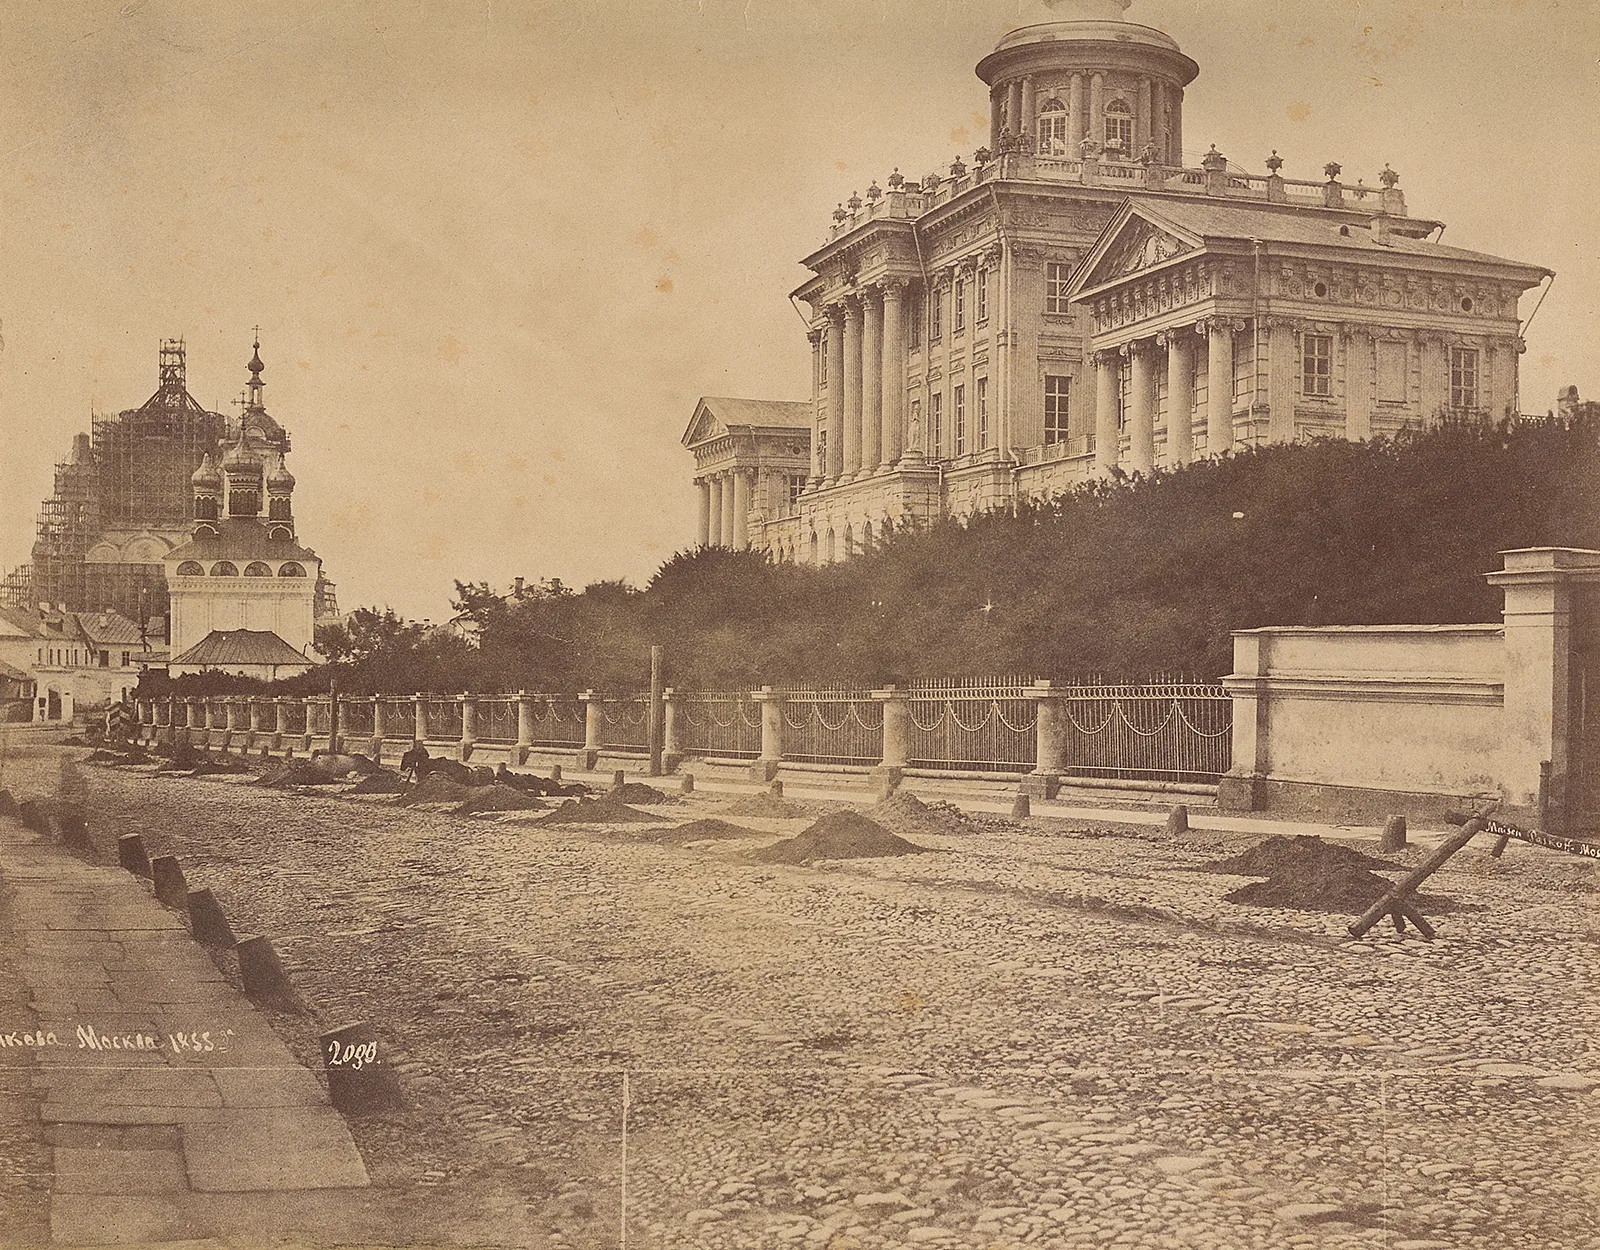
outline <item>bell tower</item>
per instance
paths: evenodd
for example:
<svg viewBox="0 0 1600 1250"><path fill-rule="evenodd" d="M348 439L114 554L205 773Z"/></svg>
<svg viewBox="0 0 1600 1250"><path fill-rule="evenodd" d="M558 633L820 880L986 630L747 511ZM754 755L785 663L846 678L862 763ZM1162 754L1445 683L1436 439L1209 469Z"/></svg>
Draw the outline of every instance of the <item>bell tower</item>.
<svg viewBox="0 0 1600 1250"><path fill-rule="evenodd" d="M1124 20L1131 0L1042 0L1034 21L1009 31L977 66L977 76L991 88L991 149L1032 151L1042 157L1155 163L1175 167L1184 166L1182 116L1184 89L1198 76L1199 68L1166 33Z"/></svg>

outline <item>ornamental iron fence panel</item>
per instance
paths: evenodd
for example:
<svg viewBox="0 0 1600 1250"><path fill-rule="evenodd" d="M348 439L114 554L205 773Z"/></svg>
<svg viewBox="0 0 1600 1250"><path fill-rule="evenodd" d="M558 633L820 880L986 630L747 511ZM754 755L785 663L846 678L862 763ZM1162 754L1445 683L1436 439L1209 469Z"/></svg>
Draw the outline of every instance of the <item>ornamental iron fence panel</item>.
<svg viewBox="0 0 1600 1250"><path fill-rule="evenodd" d="M1064 762L1067 772L1076 776L1212 784L1231 768L1233 710L1232 699L1221 685L1184 684L1079 686L1062 688Z"/></svg>
<svg viewBox="0 0 1600 1250"><path fill-rule="evenodd" d="M761 752L761 706L753 700L748 692L694 692L674 696L676 733L679 749L686 754L718 757L756 759Z"/></svg>
<svg viewBox="0 0 1600 1250"><path fill-rule="evenodd" d="M431 697L424 701L424 720L427 740L460 741L462 734L463 709L460 699Z"/></svg>
<svg viewBox="0 0 1600 1250"><path fill-rule="evenodd" d="M303 735L307 732L308 714L308 705L303 701L289 701L280 705L284 714L284 721L286 732L292 735Z"/></svg>
<svg viewBox="0 0 1600 1250"><path fill-rule="evenodd" d="M1021 773L1032 771L1036 760L1037 701L1024 693L1033 685L1032 679L998 679L987 681L918 682L908 688L907 762L914 767Z"/></svg>
<svg viewBox="0 0 1600 1250"><path fill-rule="evenodd" d="M394 698L386 697L381 700L384 711L384 737L386 741L413 741L415 734L415 704L412 698Z"/></svg>
<svg viewBox="0 0 1600 1250"><path fill-rule="evenodd" d="M877 765L882 759L883 708L881 704L865 692L817 689L787 689L783 694L784 748L782 758L799 762L847 765Z"/></svg>
<svg viewBox="0 0 1600 1250"><path fill-rule="evenodd" d="M477 699L475 733L478 741L492 743L515 744L518 736L518 711L516 696L482 696Z"/></svg>
<svg viewBox="0 0 1600 1250"><path fill-rule="evenodd" d="M607 746L649 750L649 697L634 697L609 699L602 705L603 737Z"/></svg>
<svg viewBox="0 0 1600 1250"><path fill-rule="evenodd" d="M585 705L576 698L540 695L530 699L530 710L533 722L533 745L544 747L581 747L585 741Z"/></svg>
<svg viewBox="0 0 1600 1250"><path fill-rule="evenodd" d="M374 727L374 705L370 699L341 699L339 704L341 737L348 739L359 738L371 739Z"/></svg>

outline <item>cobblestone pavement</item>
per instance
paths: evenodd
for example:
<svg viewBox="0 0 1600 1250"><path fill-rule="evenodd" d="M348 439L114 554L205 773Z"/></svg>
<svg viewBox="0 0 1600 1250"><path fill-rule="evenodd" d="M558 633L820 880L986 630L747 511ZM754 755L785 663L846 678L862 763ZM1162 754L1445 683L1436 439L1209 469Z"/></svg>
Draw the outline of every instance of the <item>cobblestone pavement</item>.
<svg viewBox="0 0 1600 1250"><path fill-rule="evenodd" d="M271 934L318 1018L276 1021L298 1054L322 1024L367 1019L399 1058L410 1110L352 1126L375 1185L437 1196L446 1214L467 1195L529 1222L503 1244L617 1246L664 1247L1325 1247L1329 1248L1600 1247L1596 1178L1595 880L1591 864L1515 844L1500 862L1469 848L1429 888L1476 908L1439 917L1440 940L1342 937L1348 917L1247 908L1220 901L1240 880L1193 869L1246 843L1212 831L1175 842L1152 830L1041 823L914 839L931 853L798 868L756 864L743 853L806 822L740 819L762 837L679 847L647 842L637 829L531 828L535 814L472 819L370 799L280 793L229 780L177 779L91 769L91 826L102 845L132 828L216 891L238 930ZM659 810L673 822L715 814L726 796L700 795Z"/></svg>

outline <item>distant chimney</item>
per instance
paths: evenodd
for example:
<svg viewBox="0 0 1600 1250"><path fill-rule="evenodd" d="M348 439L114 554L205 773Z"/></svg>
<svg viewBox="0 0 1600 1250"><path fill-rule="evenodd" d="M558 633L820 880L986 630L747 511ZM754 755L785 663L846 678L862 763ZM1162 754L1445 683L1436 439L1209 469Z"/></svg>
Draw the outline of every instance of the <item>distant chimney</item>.
<svg viewBox="0 0 1600 1250"><path fill-rule="evenodd" d="M519 576L514 579L515 593L520 598L524 590L524 577Z"/></svg>
<svg viewBox="0 0 1600 1250"><path fill-rule="evenodd" d="M1371 230L1374 242L1386 246L1390 246L1391 225L1389 217L1383 213L1372 219Z"/></svg>

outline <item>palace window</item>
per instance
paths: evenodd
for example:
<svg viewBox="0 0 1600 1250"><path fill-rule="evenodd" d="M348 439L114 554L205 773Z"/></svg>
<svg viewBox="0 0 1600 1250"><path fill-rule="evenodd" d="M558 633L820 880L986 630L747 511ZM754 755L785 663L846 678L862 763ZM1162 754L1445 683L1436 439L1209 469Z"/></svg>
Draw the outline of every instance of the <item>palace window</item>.
<svg viewBox="0 0 1600 1250"><path fill-rule="evenodd" d="M204 568L198 561L187 560L180 563L176 571L176 576L202 576L205 572Z"/></svg>
<svg viewBox="0 0 1600 1250"><path fill-rule="evenodd" d="M306 570L299 563L290 561L280 566L278 576L284 578L302 578L307 576Z"/></svg>
<svg viewBox="0 0 1600 1250"><path fill-rule="evenodd" d="M253 561L244 568L244 577L272 577L272 570L265 562Z"/></svg>
<svg viewBox="0 0 1600 1250"><path fill-rule="evenodd" d="M966 389L964 385L956 385L953 392L953 411L954 449L957 456L965 454L966 448Z"/></svg>
<svg viewBox="0 0 1600 1250"><path fill-rule="evenodd" d="M977 449L981 451L989 447L989 418L987 377L980 377L975 380L976 423L977 427Z"/></svg>
<svg viewBox="0 0 1600 1250"><path fill-rule="evenodd" d="M978 270L976 277L976 321L980 326L987 322L989 314L988 306L989 302L989 275L987 270Z"/></svg>
<svg viewBox="0 0 1600 1250"><path fill-rule="evenodd" d="M1309 397L1332 397L1333 341L1331 335L1305 334L1302 338L1302 393Z"/></svg>
<svg viewBox="0 0 1600 1250"><path fill-rule="evenodd" d="M920 349L922 342L922 307L923 297L920 293L911 298L910 305L908 350L914 350Z"/></svg>
<svg viewBox="0 0 1600 1250"><path fill-rule="evenodd" d="M1133 119L1131 109L1123 100L1112 100L1106 107L1105 130L1105 145L1108 150L1126 152L1131 151L1133 139Z"/></svg>
<svg viewBox="0 0 1600 1250"><path fill-rule="evenodd" d="M218 577L235 577L239 575L238 568L230 561L219 561L211 568L211 576Z"/></svg>
<svg viewBox="0 0 1600 1250"><path fill-rule="evenodd" d="M1070 377L1062 375L1048 375L1044 381L1044 441L1046 445L1064 444L1068 441Z"/></svg>
<svg viewBox="0 0 1600 1250"><path fill-rule="evenodd" d="M1046 312L1053 314L1064 314L1070 311L1068 292L1072 269L1068 263L1050 262L1046 268Z"/></svg>
<svg viewBox="0 0 1600 1250"><path fill-rule="evenodd" d="M1460 411L1476 411L1480 405L1479 380L1479 353L1477 349L1452 347L1450 351L1450 386L1451 408Z"/></svg>
<svg viewBox="0 0 1600 1250"><path fill-rule="evenodd" d="M818 345L817 360L817 374L819 390L826 387L828 383L828 339L825 333Z"/></svg>
<svg viewBox="0 0 1600 1250"><path fill-rule="evenodd" d="M1038 124L1038 154L1054 156L1067 156L1067 133L1068 111L1059 99L1051 98L1042 108Z"/></svg>
<svg viewBox="0 0 1600 1250"><path fill-rule="evenodd" d="M934 458L940 458L942 445L942 393L934 392L929 399L929 427L927 435L928 455Z"/></svg>
<svg viewBox="0 0 1600 1250"><path fill-rule="evenodd" d="M962 333L966 327L966 279L958 278L954 285L953 308L953 328L955 333Z"/></svg>
<svg viewBox="0 0 1600 1250"><path fill-rule="evenodd" d="M942 339L943 329L943 309L942 290L936 288L930 290L928 294L928 337L930 344L938 342Z"/></svg>
<svg viewBox="0 0 1600 1250"><path fill-rule="evenodd" d="M789 475L787 481L787 490L789 510L792 512L797 510L799 499L804 490L807 479L804 475Z"/></svg>
<svg viewBox="0 0 1600 1250"><path fill-rule="evenodd" d="M1376 345L1377 351L1378 402L1403 403L1408 399L1407 375L1408 369L1407 346L1403 341L1389 340L1379 340Z"/></svg>

